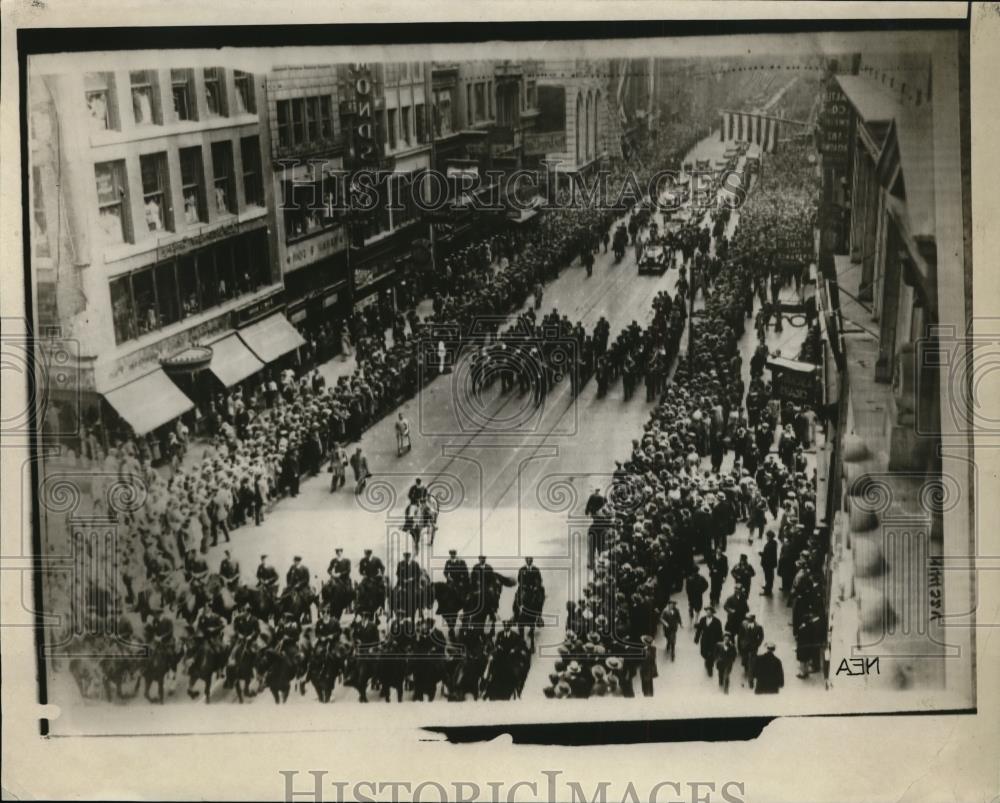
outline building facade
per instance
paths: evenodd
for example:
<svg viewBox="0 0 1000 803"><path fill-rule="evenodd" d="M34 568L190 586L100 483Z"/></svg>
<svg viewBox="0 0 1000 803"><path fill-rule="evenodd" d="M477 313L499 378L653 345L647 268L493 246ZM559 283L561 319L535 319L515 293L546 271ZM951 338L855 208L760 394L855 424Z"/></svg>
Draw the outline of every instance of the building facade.
<svg viewBox="0 0 1000 803"><path fill-rule="evenodd" d="M266 77L269 154L273 166L274 228L278 263L283 278L289 321L310 333L327 324L338 331L351 312L351 278L349 269L347 218L340 206L343 184L345 138L340 115L344 96L342 68L332 65L274 66Z"/></svg>
<svg viewBox="0 0 1000 803"><path fill-rule="evenodd" d="M944 611L969 611L969 578L940 569L949 555L968 555L974 547L968 507L945 500L966 499L974 486L968 458L951 412L942 403L942 393L964 399L959 387L950 388L967 322L962 298L969 266L942 250L945 242L962 243L963 151L959 134L960 105L956 69L938 53L870 57L863 53L844 60L828 76L818 132L824 182L820 219L820 306L840 380L837 441L832 486L835 505L834 543L841 558L837 630L854 653L893 657L898 687L946 685L962 689L969 677L945 677L968 672L967 662L941 660L968 646L968 634L942 629Z"/></svg>
<svg viewBox="0 0 1000 803"><path fill-rule="evenodd" d="M430 258L426 248L414 248L414 243L428 239L428 229L417 201L423 192L424 178L431 165L431 72L427 62L397 62L366 65L341 65L341 80L345 90L345 103L341 106L349 150L345 165L349 172L362 168L378 170L378 180L372 191L378 198L371 212L351 215L348 232L353 312L386 323L396 311L413 303L414 282L409 278L415 263Z"/></svg>
<svg viewBox="0 0 1000 803"><path fill-rule="evenodd" d="M83 396L85 424L100 430L106 443L117 434L147 435L185 414L195 420L217 392L295 350L299 341L280 315L283 287L267 210L273 206L270 166L261 118L267 99L262 75L174 55L138 53L74 56L72 64L55 59L41 64L29 77L34 268L38 277L40 322L52 322L79 347L72 380ZM266 347L260 347L264 331L271 333Z"/></svg>

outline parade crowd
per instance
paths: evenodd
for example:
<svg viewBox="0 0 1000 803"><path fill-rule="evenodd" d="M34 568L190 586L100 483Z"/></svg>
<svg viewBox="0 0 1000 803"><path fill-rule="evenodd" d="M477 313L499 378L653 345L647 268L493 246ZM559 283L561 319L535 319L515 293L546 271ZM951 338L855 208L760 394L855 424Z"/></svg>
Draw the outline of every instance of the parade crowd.
<svg viewBox="0 0 1000 803"><path fill-rule="evenodd" d="M791 148L769 160L768 170L740 211L738 225L730 241L714 215L715 254L710 256L704 237L688 262L692 271L691 293L704 293L704 309L695 314L688 348L627 459L616 463L610 489L595 488L585 508L593 521L588 533L590 578L582 598L567 602L566 639L545 692L548 697L635 696L634 681L638 674L642 695L653 696L658 667L656 638L663 631L665 660L674 661L681 628L693 636L707 672L727 694L738 658L743 684L760 693L776 693L785 685L783 664L753 610L751 590L762 586L759 595L773 597L776 575L780 583L778 592L790 608L800 679L819 669L827 636L825 574L826 542L817 527L815 475L809 475L804 449L814 441L815 413L790 404L780 405L765 377L767 320L758 326L759 345L751 360L749 389L744 386L738 344L753 313L755 292L767 281L782 286L790 277L783 275L773 244L774 232L811 230L815 207L814 181L804 149ZM731 567L726 554L728 539L737 537L737 523L746 523L746 550ZM725 471L722 466L730 452L734 458Z"/></svg>
<svg viewBox="0 0 1000 803"><path fill-rule="evenodd" d="M108 513L117 519L118 564L125 603L157 640L172 632L184 649L163 651L172 672L182 652L190 661L188 675L192 685L224 651L233 658L236 642L224 647L219 641L223 628L232 628L236 610L257 620L271 635L264 639L300 677L308 661L288 657L282 645L300 644L294 628L301 628L310 610L293 571L279 596L272 572L258 573L256 586L223 565L217 572L208 570L204 554L223 539L227 544L241 527L259 525L281 497L298 495L301 478L319 474L329 461L334 491L343 483L342 468L350 465L360 486L369 468L360 447L349 457L344 447L440 372L436 356L442 339L471 340L477 323L487 318L498 333L502 314L521 306L532 293L540 306L543 285L578 255L595 250L621 210L581 208L543 212L531 235L494 238L459 250L450 261L451 283L434 288L434 314L422 320L413 309L393 322L393 342L388 344L380 321L359 322L340 331L341 346L358 349L357 369L328 388L318 369L267 371L257 384L248 383L219 395L207 413L211 443L185 461L186 450L196 448L184 423L179 420L168 438L169 473L156 469L142 438L118 440L105 454L95 450L90 490L94 513ZM543 348L545 354L530 375L510 376L500 360L482 375L526 383L537 396L543 396L562 374L569 374L574 391L595 372L603 387L621 375L628 386L646 375L648 395L661 391L683 327L685 308L662 293L653 325L644 333L635 321L611 344L606 320L589 335L553 310L545 327L535 327L533 309L519 320L528 330L509 329L491 347ZM418 583L419 592L403 594L404 608L390 612L380 631L391 636L394 624L406 619L411 636L422 625L417 621L434 601L434 588ZM557 340L576 339L576 362L557 371L547 332L555 328ZM87 591L88 606L100 615L110 615L118 590L94 584ZM70 591L56 574L47 588L54 609L65 608ZM330 330L320 342L309 341L307 360L330 353ZM672 158L685 151L695 130L680 131L669 152ZM475 594L499 597L500 578L491 573L489 582L475 588ZM125 662L112 662L87 677L117 678ZM513 695L521 669L517 668L503 686ZM530 610L511 621L531 627L535 618ZM522 648L509 649L508 664L519 664ZM467 596L456 611L480 609ZM489 643L465 654L492 655ZM488 606L492 640L497 611ZM135 624L120 623L119 628L138 630ZM614 181L625 181L622 167ZM484 678L485 657L477 680ZM471 694L482 689L472 682Z"/></svg>

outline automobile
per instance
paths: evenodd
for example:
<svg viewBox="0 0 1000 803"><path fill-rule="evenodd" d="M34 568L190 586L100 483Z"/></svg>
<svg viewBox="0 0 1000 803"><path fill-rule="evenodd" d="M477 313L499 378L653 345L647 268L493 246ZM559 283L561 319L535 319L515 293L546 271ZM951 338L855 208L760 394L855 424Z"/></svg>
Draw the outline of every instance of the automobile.
<svg viewBox="0 0 1000 803"><path fill-rule="evenodd" d="M638 272L640 275L645 274L652 274L661 275L668 269L668 251L663 245L657 244L648 244L643 251L638 263Z"/></svg>

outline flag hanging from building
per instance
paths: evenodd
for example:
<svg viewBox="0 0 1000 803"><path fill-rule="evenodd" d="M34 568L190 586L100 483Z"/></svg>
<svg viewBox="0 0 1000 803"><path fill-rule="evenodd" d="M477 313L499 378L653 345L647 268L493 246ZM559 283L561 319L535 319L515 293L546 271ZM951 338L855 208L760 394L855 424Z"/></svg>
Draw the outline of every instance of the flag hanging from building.
<svg viewBox="0 0 1000 803"><path fill-rule="evenodd" d="M720 141L746 141L759 145L762 151L772 153L776 151L781 120L773 116L753 113L739 113L725 111L721 113L720 130Z"/></svg>

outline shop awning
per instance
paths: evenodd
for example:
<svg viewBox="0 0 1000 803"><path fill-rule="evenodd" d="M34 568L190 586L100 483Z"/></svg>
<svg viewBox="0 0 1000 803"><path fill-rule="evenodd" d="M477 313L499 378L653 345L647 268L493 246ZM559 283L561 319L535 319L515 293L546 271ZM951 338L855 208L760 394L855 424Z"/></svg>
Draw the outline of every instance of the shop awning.
<svg viewBox="0 0 1000 803"><path fill-rule="evenodd" d="M843 75L838 75L836 79L844 93L862 120L866 123L892 120L898 111L898 104L893 97L874 82L861 76Z"/></svg>
<svg viewBox="0 0 1000 803"><path fill-rule="evenodd" d="M278 313L252 324L239 331L239 336L255 355L266 364L272 362L303 345L306 341L283 315Z"/></svg>
<svg viewBox="0 0 1000 803"><path fill-rule="evenodd" d="M248 348L236 333L232 333L211 344L213 355L209 369L226 387L230 387L264 368L265 364Z"/></svg>
<svg viewBox="0 0 1000 803"><path fill-rule="evenodd" d="M174 420L194 407L193 403L170 379L163 370L158 368L151 373L120 387L106 393L104 397L115 410L132 428L137 435L144 435L161 426Z"/></svg>

